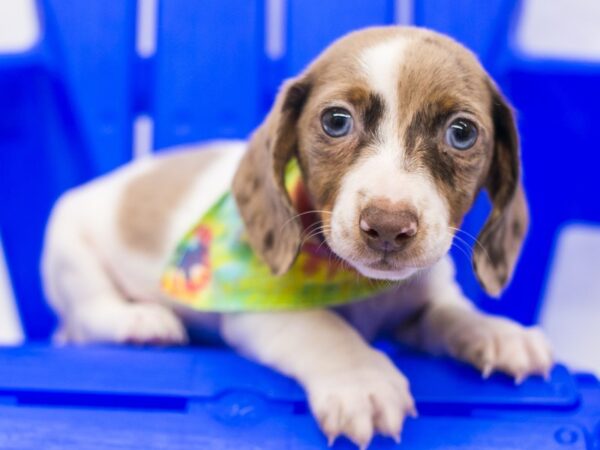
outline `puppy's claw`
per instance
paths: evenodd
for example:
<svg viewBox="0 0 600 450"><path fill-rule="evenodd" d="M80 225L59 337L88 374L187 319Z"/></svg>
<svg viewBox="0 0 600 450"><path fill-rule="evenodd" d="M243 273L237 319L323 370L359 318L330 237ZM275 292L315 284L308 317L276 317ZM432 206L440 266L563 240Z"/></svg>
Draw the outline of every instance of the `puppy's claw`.
<svg viewBox="0 0 600 450"><path fill-rule="evenodd" d="M367 417L359 417L350 421L350 428L346 434L348 438L352 441L362 450L366 450L370 443L372 439L374 430L373 425Z"/></svg>
<svg viewBox="0 0 600 450"><path fill-rule="evenodd" d="M481 374L482 372L482 377L483 379L487 379L490 377L494 370L493 364L489 363L486 363L483 368Z"/></svg>
<svg viewBox="0 0 600 450"><path fill-rule="evenodd" d="M408 416L409 416L414 419L418 418L419 414L415 406L413 405L407 412Z"/></svg>
<svg viewBox="0 0 600 450"><path fill-rule="evenodd" d="M410 394L408 382L387 357L377 352L368 353L365 363L348 368L344 365L335 373L313 378L306 385L310 406L330 446L334 445L338 436L345 436L359 448L366 450L375 434L387 436L398 442L404 420L409 411L415 413L414 402Z"/></svg>
<svg viewBox="0 0 600 450"><path fill-rule="evenodd" d="M522 373L520 373L515 375L514 381L517 386L521 385L527 377L527 375Z"/></svg>
<svg viewBox="0 0 600 450"><path fill-rule="evenodd" d="M335 442L339 436L339 434L333 434L327 436L327 444L330 449L335 443Z"/></svg>

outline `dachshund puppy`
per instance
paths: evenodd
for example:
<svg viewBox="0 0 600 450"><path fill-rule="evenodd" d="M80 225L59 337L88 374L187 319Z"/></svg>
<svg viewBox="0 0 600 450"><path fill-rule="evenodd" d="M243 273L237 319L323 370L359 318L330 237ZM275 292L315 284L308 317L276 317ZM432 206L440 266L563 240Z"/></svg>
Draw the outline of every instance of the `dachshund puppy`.
<svg viewBox="0 0 600 450"><path fill-rule="evenodd" d="M428 30L406 27L382 27L354 32L331 45L301 74L283 84L272 110L248 142L221 142L140 160L65 194L55 206L47 229L42 269L47 296L61 319L56 338L63 342L112 342L184 344L189 331L220 339L244 355L297 380L305 388L312 412L330 441L344 434L364 449L376 432L399 440L404 417L416 414L407 379L388 357L368 344L378 333L391 332L399 339L436 354L448 354L476 366L486 377L493 371L505 372L519 381L532 374L548 374L552 364L550 348L539 330L479 312L462 293L454 278L454 269L448 251L463 218L481 189L487 190L493 208L473 250L473 268L486 292L498 297L511 278L528 226L528 213L521 180L518 137L511 108L473 55L453 40ZM356 278L393 281L395 286L358 301L320 307L261 310L201 311L166 296L159 280L181 237L228 192L233 196L249 247L276 286L293 268L303 251L308 232L318 229L319 246L327 248L330 264L343 264ZM293 159L300 171L304 208L289 192L284 174ZM310 229L301 220L307 212L314 216Z"/></svg>

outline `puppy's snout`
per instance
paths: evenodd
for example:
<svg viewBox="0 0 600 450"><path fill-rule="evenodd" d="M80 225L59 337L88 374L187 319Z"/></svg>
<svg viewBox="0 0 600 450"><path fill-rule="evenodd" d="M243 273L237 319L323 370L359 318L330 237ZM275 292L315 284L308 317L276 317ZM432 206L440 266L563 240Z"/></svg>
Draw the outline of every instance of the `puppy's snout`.
<svg viewBox="0 0 600 450"><path fill-rule="evenodd" d="M385 209L372 205L366 207L361 213L359 222L360 232L363 239L370 248L379 251L390 251L399 250L406 246L416 235L418 231L418 219L416 214L413 210L408 208L396 209Z"/></svg>

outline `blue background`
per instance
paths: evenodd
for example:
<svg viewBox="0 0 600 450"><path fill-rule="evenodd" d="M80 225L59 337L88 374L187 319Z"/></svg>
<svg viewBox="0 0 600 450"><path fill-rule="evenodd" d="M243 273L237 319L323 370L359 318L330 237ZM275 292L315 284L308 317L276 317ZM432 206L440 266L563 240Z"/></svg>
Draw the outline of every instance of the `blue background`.
<svg viewBox="0 0 600 450"><path fill-rule="evenodd" d="M159 3L156 55L144 59L135 52L137 2L133 0L37 0L43 39L31 50L18 54L0 54L0 231L23 325L30 341L47 340L56 322L41 294L38 269L44 227L52 204L63 191L132 159L133 121L142 113L154 119L153 148L213 138L245 138L267 113L281 80L298 72L332 40L351 30L369 25L394 23L399 3L389 0L287 0L285 53L273 60L265 51L265 3L257 0L164 0ZM301 388L291 380L222 349L141 349L104 347L55 349L41 343L0 350L0 447L29 449L198 448L326 448L326 442L309 413ZM600 221L598 193L598 117L600 65L533 59L521 54L513 42L521 5L514 0L416 0L413 6L413 22L450 34L476 52L517 109L523 147L524 178L532 213L532 228L513 283L501 301L488 299L475 283L468 259L458 252L459 279L469 295L484 309L512 316L525 323L536 321L555 238L561 226L574 221ZM485 383L474 369L450 360L429 358L380 341L377 345L408 375L421 417L407 422L403 436L405 448L524 449L600 449L600 385L592 375L571 375L564 367L556 366L548 383L534 377L517 388L509 378L497 374ZM489 209L483 196L463 226L475 236ZM373 447L395 448L393 441L377 437ZM335 448L353 448L347 440L340 439Z"/></svg>
<svg viewBox="0 0 600 450"><path fill-rule="evenodd" d="M27 336L35 340L48 338L55 320L42 298L38 268L44 226L53 202L63 191L132 159L132 132L134 118L143 113L154 119L154 148L214 138L246 138L267 112L283 78L296 74L332 40L358 27L395 22L397 4L390 0L331 0L327 1L293 0L287 1L284 54L273 60L265 53L265 3L258 0L203 1L201 5L185 0L161 1L159 5L156 55L144 59L135 52L137 3L132 0L113 2L102 1L38 0L43 39L38 46L22 54L0 55L0 227L10 274ZM486 297L475 282L467 256L456 252L460 281L469 296L486 310L509 315L527 324L536 320L557 229L569 221L600 221L600 202L596 201L599 133L593 108L600 102L599 65L530 59L519 53L512 42L519 15L520 3L510 0L453 0L423 0L413 3L413 23L448 33L476 52L517 109L522 141L525 182L532 213L532 227L514 281L500 302ZM466 221L463 228L476 236L489 208L484 195Z"/></svg>

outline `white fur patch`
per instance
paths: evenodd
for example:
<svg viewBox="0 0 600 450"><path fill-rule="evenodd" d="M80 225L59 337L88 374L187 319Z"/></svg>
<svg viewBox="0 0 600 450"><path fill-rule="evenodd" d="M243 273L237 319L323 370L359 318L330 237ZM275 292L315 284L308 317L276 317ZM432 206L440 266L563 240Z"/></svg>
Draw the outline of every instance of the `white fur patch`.
<svg viewBox="0 0 600 450"><path fill-rule="evenodd" d="M118 216L120 201L129 182L137 176L152 170L161 161L160 157L138 160L106 176L99 178L64 195L54 208L46 235L43 262L43 275L46 294L50 302L61 316L61 329L58 337L63 340L81 342L95 341L179 343L185 341L185 333L176 316L167 308L151 304L138 305L127 301L156 302L162 300L159 290L160 275L178 240L228 188L246 144L240 141L206 143L202 151L211 152L210 160L179 204L173 206L163 252L156 255L147 255L134 251L119 239Z"/></svg>
<svg viewBox="0 0 600 450"><path fill-rule="evenodd" d="M436 188L429 175L421 169L408 172L404 163L403 132L399 115L399 102L398 84L405 51L410 41L404 38L395 38L365 50L360 58L370 88L382 97L385 106L378 131L378 139L368 150L369 154L343 176L338 197L334 206L332 217L331 247L334 252L354 266L365 276L396 280L407 278L418 269L433 264L446 253L451 244L452 237L448 227L449 211L446 203ZM374 199L386 199L392 204L404 203L416 211L420 221L419 230L420 236L419 251L420 257L406 262L405 267L390 271L378 270L369 266L377 261L365 258L358 224L361 211Z"/></svg>
<svg viewBox="0 0 600 450"><path fill-rule="evenodd" d="M114 274L125 288L136 297L152 299L161 294L157 291L159 286L156 282L160 277L167 263L180 240L213 204L228 190L239 162L246 148L246 143L242 141L214 141L203 145L203 152L211 153L211 158L185 195L171 213L169 224L166 234L164 248L166 252L154 258L149 258L132 251L125 246L119 244L118 248L112 249L109 256L116 257L113 263L121 265L121 270ZM188 146L177 149L181 151L196 151L197 146Z"/></svg>
<svg viewBox="0 0 600 450"><path fill-rule="evenodd" d="M360 61L371 86L376 92L381 94L387 101L396 100L397 96L397 86L399 73L407 46L409 45L409 39L401 37L397 37L381 43L367 49L360 55Z"/></svg>
<svg viewBox="0 0 600 450"><path fill-rule="evenodd" d="M402 168L397 156L389 152L379 151L359 163L343 177L338 197L333 209L332 216L331 247L333 251L346 260L366 276L371 277L397 280L406 278L414 273L414 269L422 268L434 263L447 252L451 244L452 236L448 228L449 214L446 203L427 174L418 172L408 172ZM409 205L416 210L420 222L419 231L421 235L420 252L422 256L417 260L407 261L406 267L396 271L379 271L365 266L375 262L358 256L361 238L358 225L360 212L374 199L387 199L391 203L401 203Z"/></svg>
<svg viewBox="0 0 600 450"><path fill-rule="evenodd" d="M216 141L207 144L203 152L210 152L214 154L208 167L202 172L181 202L182 206L176 209L170 222L171 224L167 238L167 247L174 248L181 238L220 197L229 189L240 160L246 150L247 146L246 141Z"/></svg>
<svg viewBox="0 0 600 450"><path fill-rule="evenodd" d="M400 161L404 150L399 147L401 139L398 113L399 109L398 100L398 89L399 73L403 62L405 51L409 43L408 38L398 37L369 48L362 53L360 60L371 89L382 97L385 103L385 112L380 127L380 136L384 143L378 150L389 154Z"/></svg>

